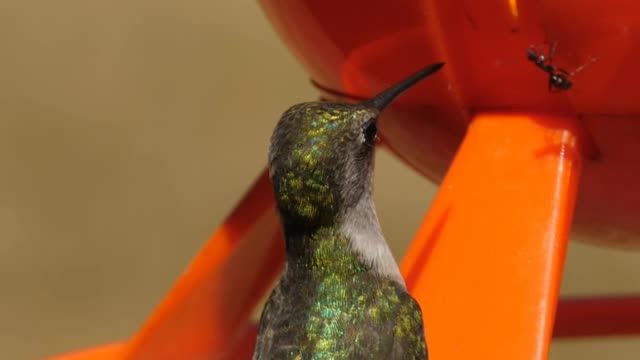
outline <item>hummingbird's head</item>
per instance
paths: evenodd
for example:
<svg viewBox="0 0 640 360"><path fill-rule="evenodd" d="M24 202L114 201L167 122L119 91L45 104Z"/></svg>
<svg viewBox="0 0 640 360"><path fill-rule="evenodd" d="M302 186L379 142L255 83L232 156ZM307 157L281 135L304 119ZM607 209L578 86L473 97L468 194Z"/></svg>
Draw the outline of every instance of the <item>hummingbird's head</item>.
<svg viewBox="0 0 640 360"><path fill-rule="evenodd" d="M283 115L277 125L272 136L269 154L269 170L278 208L284 223L309 228L331 224L346 210L358 203L363 195L371 193L374 145L377 138L377 120L380 112L400 94L422 79L439 70L445 63L436 63L425 68L386 90L369 100L356 104L332 102L309 102L296 105L288 109Z"/></svg>

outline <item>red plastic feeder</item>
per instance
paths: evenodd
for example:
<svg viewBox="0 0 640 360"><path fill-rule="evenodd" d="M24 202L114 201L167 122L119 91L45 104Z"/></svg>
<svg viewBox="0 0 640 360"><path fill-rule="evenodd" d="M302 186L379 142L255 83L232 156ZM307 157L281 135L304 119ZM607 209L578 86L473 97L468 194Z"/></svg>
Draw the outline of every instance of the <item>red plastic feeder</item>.
<svg viewBox="0 0 640 360"><path fill-rule="evenodd" d="M401 265L409 288L423 308L430 357L437 359L546 359L552 334L563 337L640 334L640 297L557 300L568 238L571 230L585 239L607 245L632 247L640 244L640 162L634 158L640 153L640 105L635 96L640 74L636 59L640 58L640 3L629 0L590 1L512 0L409 0L394 3L380 0L358 1L260 0L264 10L283 40L304 65L325 99L349 100L370 96L427 63L446 60L446 68L411 90L386 112L381 125L384 146L432 181L441 183L440 190ZM217 231L140 331L127 342L55 358L60 359L250 359L256 329L248 323L250 313L281 269L283 254L281 236L266 169L249 192ZM574 83L572 90L548 92L549 75L526 58L528 48L547 42L558 42L553 64L569 72L597 58L570 80Z"/></svg>

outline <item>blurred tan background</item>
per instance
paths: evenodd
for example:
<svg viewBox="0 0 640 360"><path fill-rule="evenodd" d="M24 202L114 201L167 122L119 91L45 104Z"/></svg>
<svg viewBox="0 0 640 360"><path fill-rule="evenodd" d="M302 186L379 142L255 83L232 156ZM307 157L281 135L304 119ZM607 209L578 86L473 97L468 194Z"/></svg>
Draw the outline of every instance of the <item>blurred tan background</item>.
<svg viewBox="0 0 640 360"><path fill-rule="evenodd" d="M265 164L267 144L272 127L282 111L291 104L316 98L304 72L277 38L255 2L209 0L157 1L5 0L0 5L0 349L1 359L31 359L129 337L139 326ZM376 198L382 224L396 255L401 257L437 189L382 151L378 155ZM562 293L627 292L640 289L639 254L598 248L572 243ZM552 359L637 359L639 339L625 339L553 343Z"/></svg>

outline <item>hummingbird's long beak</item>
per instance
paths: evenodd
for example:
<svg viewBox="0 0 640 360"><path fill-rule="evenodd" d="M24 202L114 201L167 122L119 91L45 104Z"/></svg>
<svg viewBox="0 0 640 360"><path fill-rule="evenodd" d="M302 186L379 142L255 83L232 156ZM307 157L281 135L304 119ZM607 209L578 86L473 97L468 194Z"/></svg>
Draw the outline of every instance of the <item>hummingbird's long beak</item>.
<svg viewBox="0 0 640 360"><path fill-rule="evenodd" d="M363 102L363 104L373 107L381 111L393 101L398 96L406 90L410 88L417 83L428 76L435 73L442 68L445 64L444 62L440 62L429 65L405 79L383 91L371 99Z"/></svg>

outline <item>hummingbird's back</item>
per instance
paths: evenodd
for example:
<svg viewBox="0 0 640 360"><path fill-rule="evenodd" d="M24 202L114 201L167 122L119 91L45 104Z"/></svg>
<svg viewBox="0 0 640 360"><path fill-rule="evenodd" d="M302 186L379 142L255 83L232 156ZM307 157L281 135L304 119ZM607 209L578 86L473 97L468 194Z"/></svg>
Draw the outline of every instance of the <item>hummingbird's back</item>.
<svg viewBox="0 0 640 360"><path fill-rule="evenodd" d="M327 229L312 241L316 248L309 254L320 254L305 261L294 263L288 262L280 281L267 302L261 319L254 360L289 359L293 360L320 359L395 359L410 360L427 358L420 307L399 283L378 275L368 267L352 252L343 252L348 246L347 239L334 231Z"/></svg>

